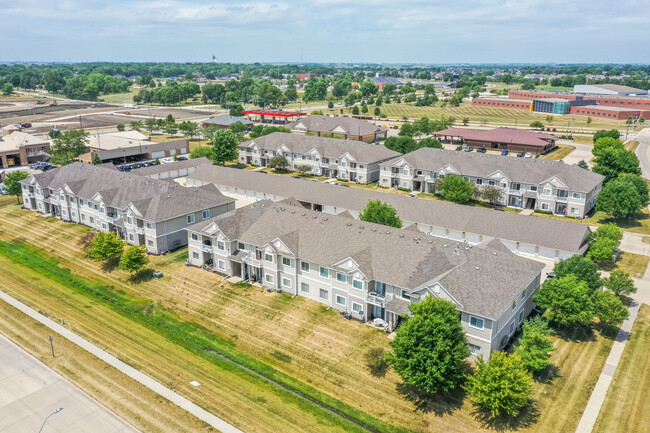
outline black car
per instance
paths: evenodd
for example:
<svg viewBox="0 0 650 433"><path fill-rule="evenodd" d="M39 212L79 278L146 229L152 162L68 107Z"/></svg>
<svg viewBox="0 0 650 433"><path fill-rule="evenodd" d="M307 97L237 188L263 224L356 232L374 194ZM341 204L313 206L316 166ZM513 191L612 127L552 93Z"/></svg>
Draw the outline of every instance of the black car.
<svg viewBox="0 0 650 433"><path fill-rule="evenodd" d="M520 152L515 156L519 157L523 157L525 156L525 152Z"/></svg>
<svg viewBox="0 0 650 433"><path fill-rule="evenodd" d="M463 150L466 152L471 152L473 151L473 147L471 146L466 146Z"/></svg>
<svg viewBox="0 0 650 433"><path fill-rule="evenodd" d="M179 156L181 157L177 157L177 161L183 161L188 160L188 158L184 156Z"/></svg>
<svg viewBox="0 0 650 433"><path fill-rule="evenodd" d="M486 153L486 149L483 147L480 148L479 149L478 147L477 152L482 153Z"/></svg>

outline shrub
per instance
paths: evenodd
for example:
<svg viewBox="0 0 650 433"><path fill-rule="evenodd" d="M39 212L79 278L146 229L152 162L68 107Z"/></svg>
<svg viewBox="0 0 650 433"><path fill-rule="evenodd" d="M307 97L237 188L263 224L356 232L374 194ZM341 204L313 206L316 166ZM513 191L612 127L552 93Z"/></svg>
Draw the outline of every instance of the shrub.
<svg viewBox="0 0 650 433"><path fill-rule="evenodd" d="M388 364L385 358L385 352L384 348L378 347L369 349L365 354L364 357L366 365L370 371L371 374L376 377L383 377L385 374L388 367Z"/></svg>

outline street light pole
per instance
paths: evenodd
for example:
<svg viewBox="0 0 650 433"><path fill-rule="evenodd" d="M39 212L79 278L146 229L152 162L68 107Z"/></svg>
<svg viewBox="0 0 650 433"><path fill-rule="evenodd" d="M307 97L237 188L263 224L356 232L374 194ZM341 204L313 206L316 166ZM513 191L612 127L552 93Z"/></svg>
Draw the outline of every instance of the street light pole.
<svg viewBox="0 0 650 433"><path fill-rule="evenodd" d="M65 408L61 407L60 407L46 417L40 429L39 428L39 433L41 433L46 423L50 417L60 412Z"/></svg>
<svg viewBox="0 0 650 433"><path fill-rule="evenodd" d="M55 355L53 347L53 337L50 336L49 339L50 344L51 342L52 355L54 359Z"/></svg>

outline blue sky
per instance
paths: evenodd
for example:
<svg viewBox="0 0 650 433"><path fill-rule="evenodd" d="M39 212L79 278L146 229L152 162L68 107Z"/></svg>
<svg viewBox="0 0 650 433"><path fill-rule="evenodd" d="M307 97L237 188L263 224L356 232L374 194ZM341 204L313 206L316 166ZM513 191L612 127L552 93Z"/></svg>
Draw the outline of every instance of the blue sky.
<svg viewBox="0 0 650 433"><path fill-rule="evenodd" d="M0 0L0 61L208 61L213 54L222 62L299 62L302 54L303 62L387 62L458 63L508 62L609 63L650 63L650 52L646 49L650 38L650 0L458 0L454 1L424 0L274 0L270 1L250 0L237 1L169 0Z"/></svg>

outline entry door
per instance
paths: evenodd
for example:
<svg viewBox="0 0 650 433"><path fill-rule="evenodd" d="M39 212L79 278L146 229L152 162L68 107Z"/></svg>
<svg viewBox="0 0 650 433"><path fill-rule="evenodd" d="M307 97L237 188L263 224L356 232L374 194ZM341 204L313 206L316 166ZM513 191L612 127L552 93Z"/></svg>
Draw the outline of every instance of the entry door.
<svg viewBox="0 0 650 433"><path fill-rule="evenodd" d="M385 319L384 316L384 308L380 306L375 305L374 308L374 317L377 318Z"/></svg>

